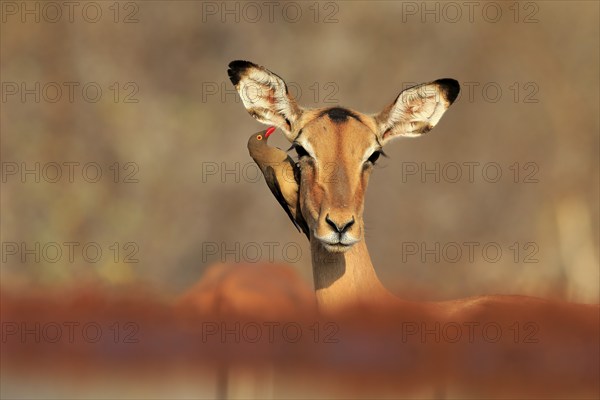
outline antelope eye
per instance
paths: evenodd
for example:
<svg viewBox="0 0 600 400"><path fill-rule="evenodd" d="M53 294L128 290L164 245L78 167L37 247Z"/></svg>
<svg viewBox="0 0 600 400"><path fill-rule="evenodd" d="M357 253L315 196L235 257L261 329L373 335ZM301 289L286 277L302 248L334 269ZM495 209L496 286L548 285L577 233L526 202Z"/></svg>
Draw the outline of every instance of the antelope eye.
<svg viewBox="0 0 600 400"><path fill-rule="evenodd" d="M296 151L299 160L300 159L306 156L310 157L308 153L303 147L299 145L295 145L294 147Z"/></svg>
<svg viewBox="0 0 600 400"><path fill-rule="evenodd" d="M381 154L380 150L376 151L369 157L367 161L371 163L371 164L375 164L376 162L379 158Z"/></svg>

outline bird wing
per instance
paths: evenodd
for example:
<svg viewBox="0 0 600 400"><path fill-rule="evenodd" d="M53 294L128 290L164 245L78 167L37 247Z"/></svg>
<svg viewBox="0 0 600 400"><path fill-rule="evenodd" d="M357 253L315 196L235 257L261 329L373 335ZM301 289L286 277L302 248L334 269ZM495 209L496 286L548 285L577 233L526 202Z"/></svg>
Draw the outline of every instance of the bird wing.
<svg viewBox="0 0 600 400"><path fill-rule="evenodd" d="M297 227L298 225L309 240L310 240L309 229L307 224L300 210L300 205L298 200L298 204L296 206L296 216L295 220ZM299 201L300 193L300 185L301 179L300 170L292 158L288 156L287 160L291 165L293 169L294 174L294 178L298 186L298 194L297 198Z"/></svg>
<svg viewBox="0 0 600 400"><path fill-rule="evenodd" d="M298 223L295 217L291 212L287 203L284 197L280 187L274 170L272 166L267 166L264 171L265 179L269 188L290 219L298 230L302 230L308 237L307 231L307 227L306 229ZM307 224L302 218L302 222L305 226Z"/></svg>

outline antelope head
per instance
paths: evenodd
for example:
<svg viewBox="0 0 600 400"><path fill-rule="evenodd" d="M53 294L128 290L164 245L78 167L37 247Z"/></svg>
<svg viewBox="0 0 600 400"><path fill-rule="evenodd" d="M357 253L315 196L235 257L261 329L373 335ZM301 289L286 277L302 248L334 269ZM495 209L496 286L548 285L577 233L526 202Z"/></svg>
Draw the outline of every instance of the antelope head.
<svg viewBox="0 0 600 400"><path fill-rule="evenodd" d="M365 193L370 175L386 144L397 137L418 137L430 131L439 121L444 113L457 97L460 89L458 82L452 79L442 79L412 87L402 91L393 102L377 114L365 114L341 107L309 109L299 106L290 95L284 81L278 76L265 68L246 61L235 61L230 63L228 73L248 112L258 121L281 129L297 154L300 173L299 185L294 181L281 181L279 185L297 185L300 209L309 229L311 242L318 241L326 251L337 253L344 252L363 239L364 232L363 213Z"/></svg>

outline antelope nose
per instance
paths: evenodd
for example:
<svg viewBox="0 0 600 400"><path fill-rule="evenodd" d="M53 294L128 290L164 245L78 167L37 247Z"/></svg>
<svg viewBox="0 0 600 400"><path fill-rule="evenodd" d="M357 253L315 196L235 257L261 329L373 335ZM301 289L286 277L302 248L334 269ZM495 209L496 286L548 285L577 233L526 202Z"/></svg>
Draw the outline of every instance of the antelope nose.
<svg viewBox="0 0 600 400"><path fill-rule="evenodd" d="M353 216L351 220L342 223L336 222L335 222L329 218L329 214L327 214L325 220L335 231L341 234L347 231L355 222L355 220Z"/></svg>

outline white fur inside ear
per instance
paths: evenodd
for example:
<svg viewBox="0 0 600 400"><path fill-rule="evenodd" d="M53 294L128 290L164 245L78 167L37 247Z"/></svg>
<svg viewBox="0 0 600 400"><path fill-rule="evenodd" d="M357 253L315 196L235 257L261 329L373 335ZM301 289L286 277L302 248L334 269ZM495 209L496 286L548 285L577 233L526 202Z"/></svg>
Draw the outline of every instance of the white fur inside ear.
<svg viewBox="0 0 600 400"><path fill-rule="evenodd" d="M267 70L260 68L250 68L240 80L237 86L238 91L245 107L255 118L264 123L276 125L286 131L291 130L291 126L299 117L299 109L295 103L288 95L286 85L284 81L276 75Z"/></svg>
<svg viewBox="0 0 600 400"><path fill-rule="evenodd" d="M391 107L383 120L380 120L380 129L383 139L389 139L396 136L415 137L420 136L433 128L439 121L444 113L448 108L450 104L445 98L437 84L424 84L401 92L396 101Z"/></svg>

